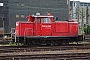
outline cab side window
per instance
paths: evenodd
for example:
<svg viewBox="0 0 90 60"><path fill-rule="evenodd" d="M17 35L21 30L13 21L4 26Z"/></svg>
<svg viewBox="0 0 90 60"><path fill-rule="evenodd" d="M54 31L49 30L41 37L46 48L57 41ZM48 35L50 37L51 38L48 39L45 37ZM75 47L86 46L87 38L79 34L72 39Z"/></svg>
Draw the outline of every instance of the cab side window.
<svg viewBox="0 0 90 60"><path fill-rule="evenodd" d="M37 23L40 23L40 18L37 18Z"/></svg>
<svg viewBox="0 0 90 60"><path fill-rule="evenodd" d="M43 23L50 23L50 18L42 18Z"/></svg>

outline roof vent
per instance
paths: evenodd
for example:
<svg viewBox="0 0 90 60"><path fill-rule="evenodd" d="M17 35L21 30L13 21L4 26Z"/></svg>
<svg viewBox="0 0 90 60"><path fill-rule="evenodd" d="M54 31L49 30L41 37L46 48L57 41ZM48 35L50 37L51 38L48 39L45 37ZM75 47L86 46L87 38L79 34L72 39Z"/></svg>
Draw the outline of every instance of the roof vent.
<svg viewBox="0 0 90 60"><path fill-rule="evenodd" d="M40 13L36 13L36 15L40 15Z"/></svg>

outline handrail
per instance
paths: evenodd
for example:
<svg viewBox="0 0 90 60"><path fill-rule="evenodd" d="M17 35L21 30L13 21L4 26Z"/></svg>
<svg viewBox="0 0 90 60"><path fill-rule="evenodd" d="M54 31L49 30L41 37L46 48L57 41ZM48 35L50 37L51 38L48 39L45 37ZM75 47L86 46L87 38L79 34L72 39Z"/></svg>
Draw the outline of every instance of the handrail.
<svg viewBox="0 0 90 60"><path fill-rule="evenodd" d="M14 34L15 41L16 43L16 33L15 28L11 28L11 41L13 37Z"/></svg>

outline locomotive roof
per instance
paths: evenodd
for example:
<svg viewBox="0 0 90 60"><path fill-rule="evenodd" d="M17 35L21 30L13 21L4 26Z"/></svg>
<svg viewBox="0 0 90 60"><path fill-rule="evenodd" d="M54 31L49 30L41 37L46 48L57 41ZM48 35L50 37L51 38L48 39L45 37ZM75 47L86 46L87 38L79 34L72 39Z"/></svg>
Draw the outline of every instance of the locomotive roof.
<svg viewBox="0 0 90 60"><path fill-rule="evenodd" d="M53 16L49 16L37 15L32 15L32 17L55 17Z"/></svg>

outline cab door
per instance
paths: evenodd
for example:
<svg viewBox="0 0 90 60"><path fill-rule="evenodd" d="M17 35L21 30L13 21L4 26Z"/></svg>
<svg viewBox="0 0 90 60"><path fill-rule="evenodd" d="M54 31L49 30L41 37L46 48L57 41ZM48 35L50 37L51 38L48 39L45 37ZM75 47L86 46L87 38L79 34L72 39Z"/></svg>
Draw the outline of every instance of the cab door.
<svg viewBox="0 0 90 60"><path fill-rule="evenodd" d="M41 28L42 36L51 36L52 31L51 28L52 26L51 21L49 17L45 17L47 18L42 18L42 23Z"/></svg>
<svg viewBox="0 0 90 60"><path fill-rule="evenodd" d="M37 36L41 36L41 18L37 17L35 18L34 27L34 35Z"/></svg>

